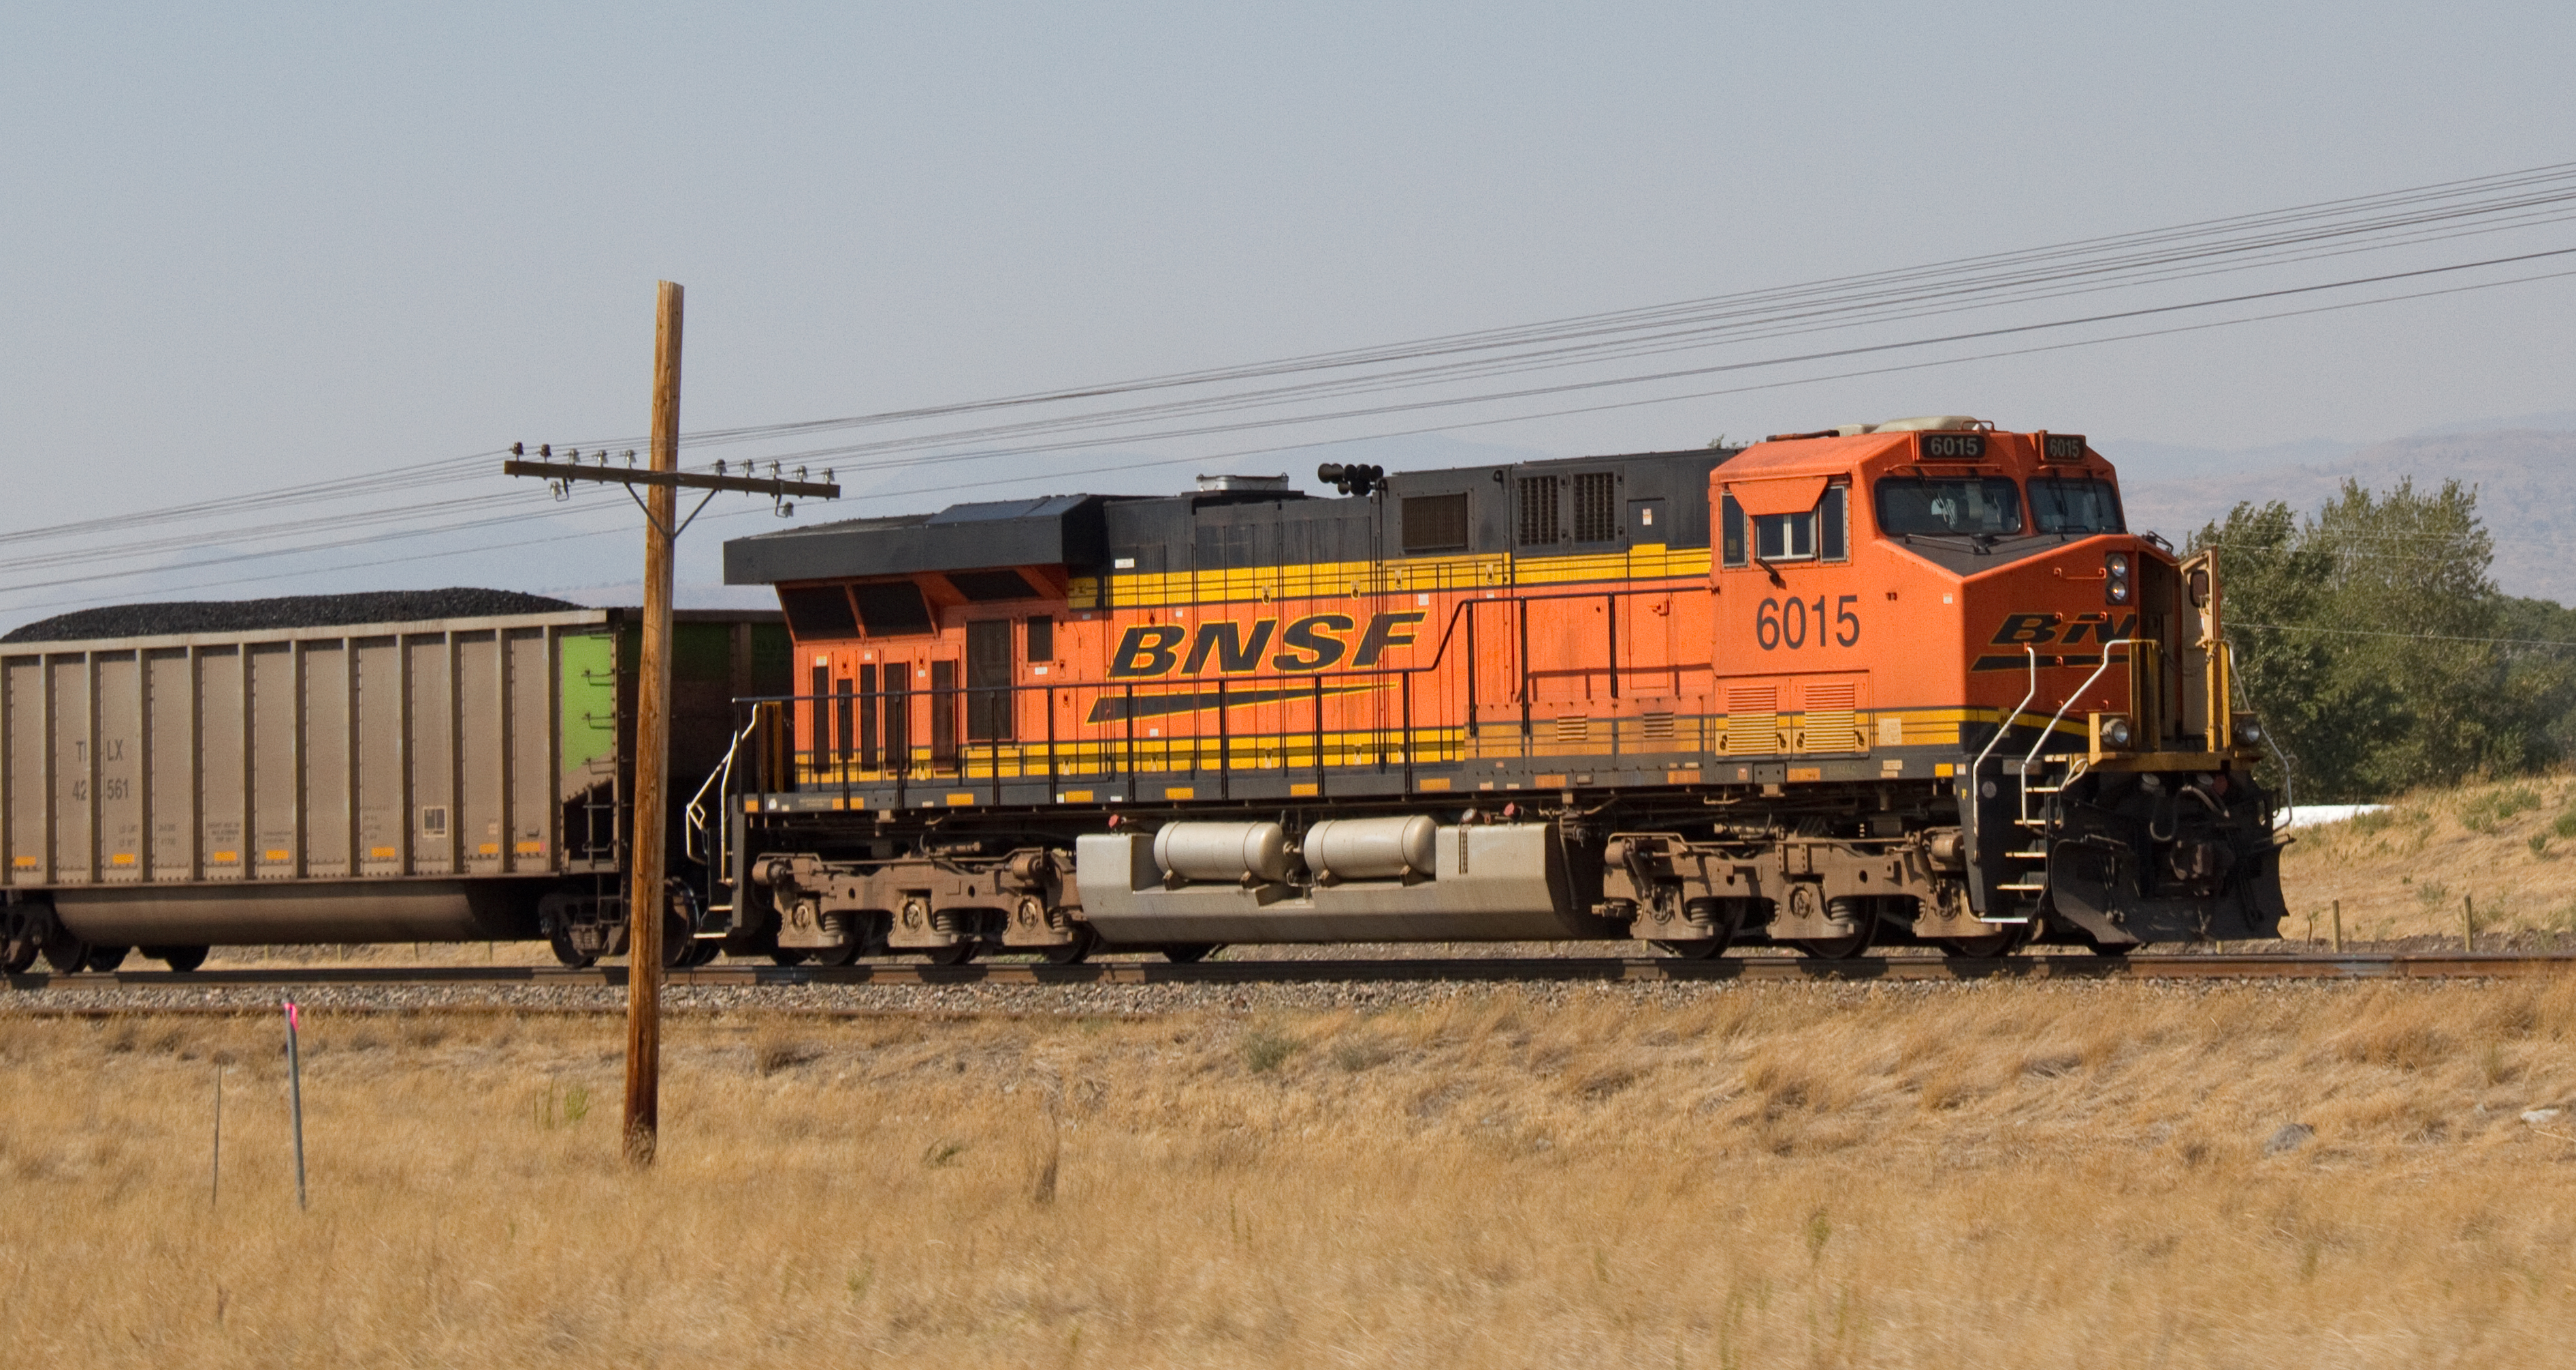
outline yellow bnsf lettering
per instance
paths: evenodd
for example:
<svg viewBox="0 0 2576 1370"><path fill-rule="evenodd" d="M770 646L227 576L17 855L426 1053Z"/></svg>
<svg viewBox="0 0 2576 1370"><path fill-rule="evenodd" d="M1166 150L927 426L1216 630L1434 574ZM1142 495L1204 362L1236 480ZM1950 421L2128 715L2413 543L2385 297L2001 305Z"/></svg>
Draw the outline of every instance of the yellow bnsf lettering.
<svg viewBox="0 0 2576 1370"><path fill-rule="evenodd" d="M1170 672L1179 660L1175 649L1185 636L1184 630L1176 625L1144 625L1127 629L1113 655L1108 674L1112 678L1128 678L1158 676Z"/></svg>
<svg viewBox="0 0 2576 1370"><path fill-rule="evenodd" d="M1221 672L1242 673L1258 670L1262 655L1276 627L1276 621L1266 619L1253 623L1248 643L1236 622L1221 620L1201 623L1183 669L1183 674L1200 674L1213 651Z"/></svg>
<svg viewBox="0 0 2576 1370"><path fill-rule="evenodd" d="M1271 659L1272 669L1291 672L1320 671L1339 663L1349 645L1335 634L1349 632L1355 625L1353 618L1338 614L1320 614L1293 621L1281 636L1282 651Z"/></svg>

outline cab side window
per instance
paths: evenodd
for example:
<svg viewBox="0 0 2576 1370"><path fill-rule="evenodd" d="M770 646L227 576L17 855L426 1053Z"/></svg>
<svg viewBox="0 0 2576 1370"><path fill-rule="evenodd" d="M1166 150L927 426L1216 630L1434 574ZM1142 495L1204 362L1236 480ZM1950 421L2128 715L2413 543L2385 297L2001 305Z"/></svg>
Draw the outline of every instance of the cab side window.
<svg viewBox="0 0 2576 1370"><path fill-rule="evenodd" d="M1794 561L1843 562L1849 560L1848 487L1838 484L1828 486L1813 509L1794 513L1757 515L1753 517L1753 559L1767 563ZM1727 522L1727 565L1741 565L1740 512L1728 497L1721 515Z"/></svg>
<svg viewBox="0 0 2576 1370"><path fill-rule="evenodd" d="M1756 557L1764 562L1801 561L1816 557L1816 512L1812 510L1806 512L1755 516Z"/></svg>
<svg viewBox="0 0 2576 1370"><path fill-rule="evenodd" d="M1732 495L1722 495L1720 509L1721 541L1721 564L1730 568L1748 565L1745 517L1739 504Z"/></svg>

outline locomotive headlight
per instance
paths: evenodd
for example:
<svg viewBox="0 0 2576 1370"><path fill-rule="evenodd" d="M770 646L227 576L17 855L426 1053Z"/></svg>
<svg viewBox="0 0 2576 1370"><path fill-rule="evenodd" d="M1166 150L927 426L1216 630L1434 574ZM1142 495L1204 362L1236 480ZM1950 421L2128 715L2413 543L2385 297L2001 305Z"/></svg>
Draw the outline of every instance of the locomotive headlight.
<svg viewBox="0 0 2576 1370"><path fill-rule="evenodd" d="M2109 753L2125 751L2131 748L2136 736L2135 724L2129 716L2115 713L2095 713L2090 716L2091 751L2094 760L2099 761Z"/></svg>
<svg viewBox="0 0 2576 1370"><path fill-rule="evenodd" d="M2132 563L2130 555L2124 552L2112 552L2105 556L2105 585L2106 601L2113 605L2126 605L2132 600Z"/></svg>
<svg viewBox="0 0 2576 1370"><path fill-rule="evenodd" d="M2264 730L2259 720L2251 716L2240 716L2235 723L2235 732L2239 744L2248 747L2262 745L2265 735Z"/></svg>

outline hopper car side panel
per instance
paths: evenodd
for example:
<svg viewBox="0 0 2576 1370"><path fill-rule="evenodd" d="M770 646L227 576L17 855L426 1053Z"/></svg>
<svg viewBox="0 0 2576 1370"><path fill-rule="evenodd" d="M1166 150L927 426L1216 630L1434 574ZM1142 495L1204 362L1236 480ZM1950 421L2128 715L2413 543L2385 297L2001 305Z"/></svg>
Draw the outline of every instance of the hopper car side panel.
<svg viewBox="0 0 2576 1370"><path fill-rule="evenodd" d="M621 611L595 610L492 618L0 646L0 862L13 960L33 941L182 948L218 943L526 938L576 920L603 950L613 941L626 843L636 629ZM676 627L674 760L686 794L725 755L731 699L784 687L785 634L771 614L687 614ZM686 823L674 806L674 851Z"/></svg>

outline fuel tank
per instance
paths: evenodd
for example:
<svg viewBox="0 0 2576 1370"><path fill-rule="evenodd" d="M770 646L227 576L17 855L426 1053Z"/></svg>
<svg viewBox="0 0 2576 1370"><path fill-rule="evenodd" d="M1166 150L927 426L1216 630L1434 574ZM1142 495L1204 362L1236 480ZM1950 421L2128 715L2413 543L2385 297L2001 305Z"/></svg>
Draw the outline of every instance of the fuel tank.
<svg viewBox="0 0 2576 1370"><path fill-rule="evenodd" d="M1083 835L1076 844L1079 881L1086 919L1111 943L1400 941L1405 940L1559 940L1617 936L1617 929L1589 911L1597 894L1598 874L1584 880L1552 824L1439 825L1427 817L1368 820L1336 835L1320 823L1308 834L1310 862L1318 847L1335 848L1349 870L1382 872L1382 878L1320 879L1311 886L1243 877L1242 862L1214 864L1218 879L1196 882L1155 858L1155 839L1141 834Z"/></svg>

